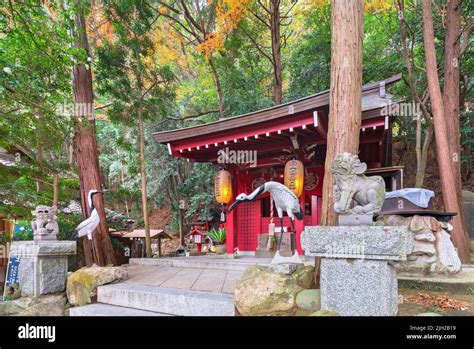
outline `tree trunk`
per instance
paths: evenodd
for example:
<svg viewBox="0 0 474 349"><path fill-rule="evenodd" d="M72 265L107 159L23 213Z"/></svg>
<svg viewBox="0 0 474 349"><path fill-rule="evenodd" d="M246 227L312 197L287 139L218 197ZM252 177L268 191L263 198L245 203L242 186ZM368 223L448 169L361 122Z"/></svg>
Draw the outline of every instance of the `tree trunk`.
<svg viewBox="0 0 474 349"><path fill-rule="evenodd" d="M58 184L59 178L59 174L55 173L53 173L53 206L56 206L56 208L58 204L58 200L59 182Z"/></svg>
<svg viewBox="0 0 474 349"><path fill-rule="evenodd" d="M363 20L364 12L364 0L354 0L349 2L342 0L332 0L332 27L331 56L330 109L329 115L326 158L325 163L325 173L323 187L323 197L321 225L337 225L337 216L333 208L334 204L332 166L336 154L342 152L349 152L353 154L358 154L359 146L359 137L361 122L362 69Z"/></svg>
<svg viewBox="0 0 474 349"><path fill-rule="evenodd" d="M280 0L272 0L270 6L270 13L271 35L273 66L273 97L275 105L278 105L282 103L282 71L281 52L280 17Z"/></svg>
<svg viewBox="0 0 474 349"><path fill-rule="evenodd" d="M90 215L87 202L87 195L90 189L101 189L101 182L96 140L95 137L95 123L93 118L86 111L93 111L93 100L92 77L91 71L83 64L79 64L73 67L72 77L73 93L74 102L76 107L75 110L81 110L81 115L77 115L77 124L74 138L76 149L76 159L79 172L81 199L83 216L86 218ZM100 223L93 237L93 243L97 254L96 260L99 265L115 264L115 257L109 236L107 227L103 201L100 195L99 199L95 198L95 205L100 217ZM84 13L80 10L76 16L75 48L83 49L88 53L88 46ZM85 260L87 265L93 264L92 262L87 241L84 241Z"/></svg>
<svg viewBox="0 0 474 349"><path fill-rule="evenodd" d="M185 230L185 221L184 219L185 211L180 209L178 210L179 226L179 231L180 245L183 246L185 245L184 239L185 233L184 228Z"/></svg>
<svg viewBox="0 0 474 349"><path fill-rule="evenodd" d="M461 0L449 0L447 3L446 28L444 59L444 83L443 96L444 112L446 124L446 132L448 136L449 151L453 160L452 165L459 205L462 209L462 187L461 166L461 157L460 112L459 108L460 98L460 71L459 62L461 47L460 48L461 27L460 23L461 19ZM464 212L461 210L458 214L460 215L464 224Z"/></svg>
<svg viewBox="0 0 474 349"><path fill-rule="evenodd" d="M146 254L147 258L152 258L153 256L151 247L151 243L149 221L147 199L147 187L146 189L147 182L146 178L145 157L145 145L143 121L143 101L140 99L138 112L139 116L139 132L140 154L141 180L142 207L143 213L145 236L145 242Z"/></svg>
<svg viewBox="0 0 474 349"><path fill-rule="evenodd" d="M210 68L212 77L216 88L218 99L218 106L220 118L225 118L225 114L224 107L222 90L218 73L213 61L212 57L209 57L208 61Z"/></svg>
<svg viewBox="0 0 474 349"><path fill-rule="evenodd" d="M416 86L416 80L414 74L414 57L409 52L407 41L407 30L404 16L405 12L404 5L404 0L397 0L396 4L399 15L398 14L400 32L404 58L408 74L408 82L414 101L420 106L421 114L417 116L416 131L416 145L417 167L415 182L415 187L419 188L423 186L424 179L426 170L426 166L428 153L431 143L433 131L433 127L430 113L426 106L429 95L421 99L419 95ZM425 139L422 146L422 119L423 117L428 125L425 132ZM414 47L414 37L411 37L411 43L410 47Z"/></svg>
<svg viewBox="0 0 474 349"><path fill-rule="evenodd" d="M125 186L125 175L122 167L121 166L120 173L120 177L122 186ZM129 209L128 200L125 200L125 211L127 216L129 216Z"/></svg>
<svg viewBox="0 0 474 349"><path fill-rule="evenodd" d="M421 142L421 118L417 122L417 140L416 144L417 166L417 170L415 180L415 188L422 188L423 186L425 176L426 172L426 168L428 157L429 148L432 140L433 132L433 127L431 123L426 127L425 133L425 138L422 145ZM418 128L420 128L420 134L418 134Z"/></svg>
<svg viewBox="0 0 474 349"><path fill-rule="evenodd" d="M454 228L451 234L454 243L457 248L460 259L464 262L470 261L469 244L466 232L463 227L462 219L459 213L461 209L457 195L456 183L453 168L454 160L450 151L443 104L437 69L436 55L432 14L432 7L431 0L423 0L422 4L423 12L423 37L425 49L426 67L430 97L432 106L433 120L440 175L441 186L445 210L458 213L457 215L453 217L452 222Z"/></svg>

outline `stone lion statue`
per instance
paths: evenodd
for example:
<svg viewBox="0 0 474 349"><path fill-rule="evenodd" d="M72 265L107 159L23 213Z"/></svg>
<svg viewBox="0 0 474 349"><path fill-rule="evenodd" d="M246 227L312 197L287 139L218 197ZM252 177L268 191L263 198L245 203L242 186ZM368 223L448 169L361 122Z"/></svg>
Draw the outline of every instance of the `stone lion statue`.
<svg viewBox="0 0 474 349"><path fill-rule="evenodd" d="M50 207L42 205L38 205L32 213L35 218L32 222L33 236L35 241L40 240L56 240L59 229L56 216L57 210L56 206Z"/></svg>
<svg viewBox="0 0 474 349"><path fill-rule="evenodd" d="M385 184L382 176L374 176L368 177L363 174L367 169L367 165L359 160L358 156L347 152L337 154L334 161L332 169L334 180L334 196L335 200L334 209L338 214L375 214L379 212L385 199Z"/></svg>

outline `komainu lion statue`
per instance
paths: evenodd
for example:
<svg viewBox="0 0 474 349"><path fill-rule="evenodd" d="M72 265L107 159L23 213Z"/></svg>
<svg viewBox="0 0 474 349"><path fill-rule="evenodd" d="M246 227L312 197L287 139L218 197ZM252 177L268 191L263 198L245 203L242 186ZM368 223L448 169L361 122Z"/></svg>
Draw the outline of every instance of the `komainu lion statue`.
<svg viewBox="0 0 474 349"><path fill-rule="evenodd" d="M41 205L36 207L34 211L31 212L35 218L32 222L32 226L34 238L35 241L42 240L56 240L59 229L56 216L57 210L56 206L50 207Z"/></svg>
<svg viewBox="0 0 474 349"><path fill-rule="evenodd" d="M334 161L332 169L334 180L334 196L335 200L334 209L338 214L375 214L379 212L385 199L385 184L382 176L374 176L368 177L363 174L367 169L367 165L359 160L358 156L347 152L337 154ZM350 207L354 201L353 208Z"/></svg>

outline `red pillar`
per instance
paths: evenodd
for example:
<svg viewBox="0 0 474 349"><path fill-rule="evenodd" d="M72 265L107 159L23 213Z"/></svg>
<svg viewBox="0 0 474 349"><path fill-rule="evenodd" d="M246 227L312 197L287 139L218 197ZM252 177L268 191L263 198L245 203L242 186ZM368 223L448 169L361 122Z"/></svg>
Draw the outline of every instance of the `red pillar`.
<svg viewBox="0 0 474 349"><path fill-rule="evenodd" d="M226 231L226 253L230 254L234 254L234 248L236 247L237 221L237 208L230 212L226 212L226 225L225 223ZM237 190L237 186L236 173L231 171L232 175L232 182L233 186L232 191L232 199L229 204L226 205L226 210L235 199Z"/></svg>
<svg viewBox="0 0 474 349"><path fill-rule="evenodd" d="M303 254L303 251L301 247L300 237L304 229L304 220L300 220L302 221L296 219L295 221L296 239L296 247L297 251L299 254ZM300 205L304 215L305 209L305 193L303 192L299 199Z"/></svg>

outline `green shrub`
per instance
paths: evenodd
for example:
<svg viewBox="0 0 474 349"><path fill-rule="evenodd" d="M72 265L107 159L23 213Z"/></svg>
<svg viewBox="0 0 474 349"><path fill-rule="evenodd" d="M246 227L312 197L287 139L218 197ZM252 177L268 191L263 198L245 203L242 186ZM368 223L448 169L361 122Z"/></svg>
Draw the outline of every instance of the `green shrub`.
<svg viewBox="0 0 474 349"><path fill-rule="evenodd" d="M223 244L226 238L226 230L225 228L221 228L215 229L214 227L211 231L206 233L207 236L211 239L214 244Z"/></svg>

